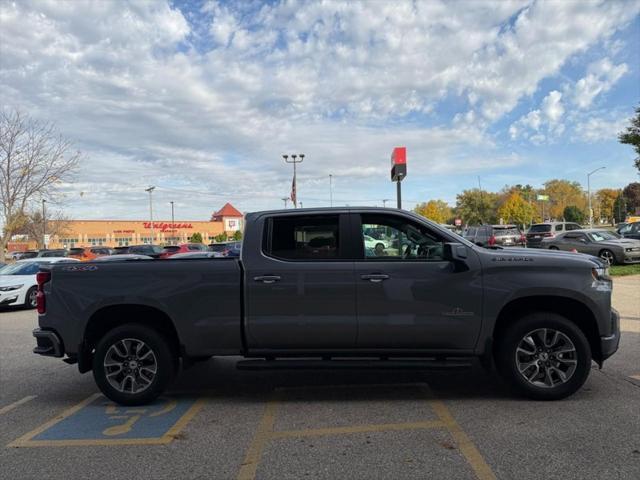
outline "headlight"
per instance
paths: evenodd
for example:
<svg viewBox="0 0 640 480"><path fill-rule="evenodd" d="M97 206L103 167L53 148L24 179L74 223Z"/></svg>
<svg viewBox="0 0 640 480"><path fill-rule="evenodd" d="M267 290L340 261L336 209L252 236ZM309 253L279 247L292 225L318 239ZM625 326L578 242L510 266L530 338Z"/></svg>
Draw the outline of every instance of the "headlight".
<svg viewBox="0 0 640 480"><path fill-rule="evenodd" d="M19 285L6 286L0 287L0 291L5 292L16 290L17 290L23 287L23 285L21 284Z"/></svg>
<svg viewBox="0 0 640 480"><path fill-rule="evenodd" d="M597 281L610 279L609 278L609 268L607 267L595 267L591 270L593 278Z"/></svg>

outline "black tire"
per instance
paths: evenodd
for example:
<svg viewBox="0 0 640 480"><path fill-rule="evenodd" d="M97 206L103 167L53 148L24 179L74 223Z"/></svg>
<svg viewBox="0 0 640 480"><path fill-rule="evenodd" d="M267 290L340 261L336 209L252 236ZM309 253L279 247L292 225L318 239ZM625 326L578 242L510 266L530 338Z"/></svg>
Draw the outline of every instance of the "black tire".
<svg viewBox="0 0 640 480"><path fill-rule="evenodd" d="M173 379L177 370L176 365L178 365L177 356L172 350L168 341L158 332L143 325L131 323L120 326L108 332L97 344L93 358L93 375L96 383L104 395L115 402L122 405L143 405L152 401L162 394ZM123 345L132 344L131 340L143 342L146 347L153 352L156 371L151 380L143 389L137 392L131 392L121 391L113 385L107 377L107 368L104 364L111 347L123 349L121 341L126 339ZM133 390L132 381L123 382L124 391L129 384ZM136 378L141 378L143 367L140 367L140 373L135 373ZM143 360L135 357L136 365ZM109 358L112 362L113 352ZM117 383L118 377L113 380ZM124 372L123 367L119 371Z"/></svg>
<svg viewBox="0 0 640 480"><path fill-rule="evenodd" d="M379 246L384 250L385 247L383 243L379 242L378 244L377 242L374 248L377 249Z"/></svg>
<svg viewBox="0 0 640 480"><path fill-rule="evenodd" d="M495 357L497 369L508 384L518 393L532 399L539 400L558 400L566 397L576 392L584 383L589 375L592 359L590 346L588 340L578 326L563 316L549 312L541 312L527 315L515 320L496 340L496 347ZM533 364L533 370L526 370L522 374L518 367L517 350L527 335L540 329L546 329L558 331L569 339L575 348L575 354L567 354L576 360L574 370L565 382L547 386L536 385L523 376L533 372L546 370L546 366L538 367ZM561 379L556 373L551 372L557 381ZM535 360L539 364L533 356L528 360ZM542 362L548 366L551 362ZM565 357L563 364L568 361ZM554 357L550 356L552 362Z"/></svg>
<svg viewBox="0 0 640 480"><path fill-rule="evenodd" d="M554 246L550 246L549 249L550 250L559 250L558 247Z"/></svg>
<svg viewBox="0 0 640 480"><path fill-rule="evenodd" d="M28 309L32 309L37 307L36 295L37 293L37 287L34 286L29 289L25 297L24 307Z"/></svg>
<svg viewBox="0 0 640 480"><path fill-rule="evenodd" d="M611 250L605 249L599 252L599 258L609 265L615 265L616 263L616 259L614 254Z"/></svg>

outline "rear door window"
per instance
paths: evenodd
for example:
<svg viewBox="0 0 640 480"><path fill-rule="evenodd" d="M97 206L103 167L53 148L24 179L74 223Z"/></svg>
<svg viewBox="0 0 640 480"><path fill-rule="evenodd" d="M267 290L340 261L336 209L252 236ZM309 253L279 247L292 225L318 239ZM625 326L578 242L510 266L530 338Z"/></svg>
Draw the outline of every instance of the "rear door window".
<svg viewBox="0 0 640 480"><path fill-rule="evenodd" d="M582 229L583 228L579 225L574 223L568 223L564 225L566 225L566 229L567 231L576 230Z"/></svg>
<svg viewBox="0 0 640 480"><path fill-rule="evenodd" d="M340 258L339 215L315 215L313 216L293 216L275 217L269 220L270 224L264 249L266 254L279 258L293 260L311 260L334 259Z"/></svg>
<svg viewBox="0 0 640 480"><path fill-rule="evenodd" d="M561 231L563 231L563 224L556 224L554 229L556 232Z"/></svg>
<svg viewBox="0 0 640 480"><path fill-rule="evenodd" d="M551 225L549 224L537 224L530 227L529 233L541 233L550 232L551 230Z"/></svg>

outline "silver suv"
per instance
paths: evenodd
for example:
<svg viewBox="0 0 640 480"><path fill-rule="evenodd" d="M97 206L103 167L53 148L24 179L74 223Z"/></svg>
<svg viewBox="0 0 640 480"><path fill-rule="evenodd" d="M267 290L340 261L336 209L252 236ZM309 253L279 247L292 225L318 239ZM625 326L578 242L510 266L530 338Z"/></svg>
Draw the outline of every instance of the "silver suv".
<svg viewBox="0 0 640 480"><path fill-rule="evenodd" d="M543 238L552 238L567 231L583 229L579 224L571 222L546 222L532 225L526 235L527 246L531 248L540 248Z"/></svg>

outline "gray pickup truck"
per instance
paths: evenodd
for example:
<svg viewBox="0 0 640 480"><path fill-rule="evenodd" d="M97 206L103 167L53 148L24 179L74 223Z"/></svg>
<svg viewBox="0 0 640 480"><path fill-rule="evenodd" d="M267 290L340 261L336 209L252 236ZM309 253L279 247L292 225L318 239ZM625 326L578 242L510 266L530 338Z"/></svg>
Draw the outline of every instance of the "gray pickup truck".
<svg viewBox="0 0 640 480"><path fill-rule="evenodd" d="M534 399L560 399L573 393L585 383L593 360L600 365L617 350L619 342L619 315L611 307L612 284L605 264L597 258L581 254L522 249L483 249L419 216L401 210L373 208L291 209L247 214L244 244L239 258L122 261L43 266L38 276L39 328L34 331L37 354L64 358L67 363L77 363L81 373L92 370L96 383L107 397L124 405L146 404L165 390L180 367L213 356L244 356L237 367L251 369L300 368L460 368L470 366L472 357L479 357L483 366L495 367L515 390Z"/></svg>

